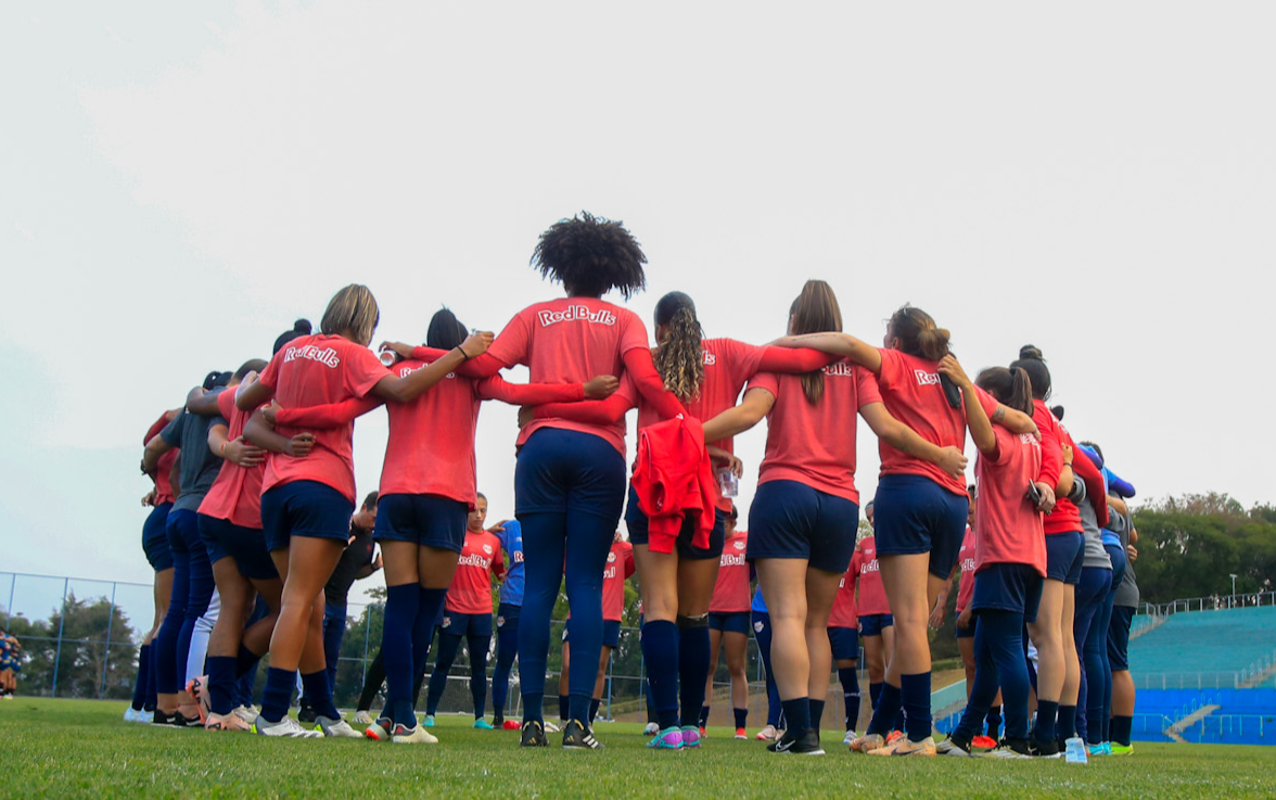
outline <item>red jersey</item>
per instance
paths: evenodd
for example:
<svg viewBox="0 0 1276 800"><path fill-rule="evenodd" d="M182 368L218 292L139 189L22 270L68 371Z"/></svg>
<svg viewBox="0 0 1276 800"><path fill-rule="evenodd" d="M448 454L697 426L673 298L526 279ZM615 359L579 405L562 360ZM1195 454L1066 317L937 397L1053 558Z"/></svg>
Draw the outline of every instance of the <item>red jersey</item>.
<svg viewBox="0 0 1276 800"><path fill-rule="evenodd" d="M979 571L994 563L1030 564L1044 577L1047 565L1042 515L1027 497L1029 484L1040 478L1042 460L1040 443L1033 434L1014 434L998 425L992 428L997 438L998 458L995 462L981 453L976 464L978 495L976 511L977 550L975 556L975 571Z"/></svg>
<svg viewBox="0 0 1276 800"><path fill-rule="evenodd" d="M881 370L877 377L882 400L890 413L928 442L940 447L952 446L962 451L965 447L966 421L964 409L949 406L940 382L937 363L892 349L878 349L882 359ZM927 478L955 494L966 495L965 478L953 478L933 463L905 454L879 439L881 475L919 475ZM976 391L989 417L995 412L997 402L977 387Z"/></svg>
<svg viewBox="0 0 1276 800"><path fill-rule="evenodd" d="M718 573L709 608L710 613L728 614L746 612L750 611L751 596L750 587L750 570L746 558L748 532L737 529L734 534L725 540Z"/></svg>
<svg viewBox="0 0 1276 800"><path fill-rule="evenodd" d="M263 385L273 390L275 399L286 408L301 408L341 402L366 395L376 383L390 374L371 350L341 337L321 334L301 337L290 342L274 356L259 378ZM353 448L353 420L333 428L313 430L315 445L311 453L302 459L274 453L269 457L263 484L263 492L279 485L301 480L318 481L342 493L352 504L356 502L352 452ZM277 424L277 432L287 438L302 432L301 428Z"/></svg>
<svg viewBox="0 0 1276 800"><path fill-rule="evenodd" d="M532 305L515 315L489 348L487 354L508 367L517 364L528 365L531 383L583 383L598 375L624 375L623 356L628 350L649 347L646 329L639 317L631 311L596 298L560 298ZM521 446L535 431L545 427L579 431L603 437L624 456L625 425L623 418L607 426L555 418L537 418L521 429L517 442Z"/></svg>
<svg viewBox="0 0 1276 800"><path fill-rule="evenodd" d="M625 592L624 587L625 581L636 571L632 545L624 541L615 541L612 545L603 574L603 584L602 605L604 621L620 621L623 617Z"/></svg>
<svg viewBox="0 0 1276 800"><path fill-rule="evenodd" d="M968 525L959 553L958 566L960 570L959 586L956 604L956 610L958 614L968 608L973 595L974 579L976 566L976 542L975 535Z"/></svg>
<svg viewBox="0 0 1276 800"><path fill-rule="evenodd" d="M174 448L165 452L158 460L154 482L155 490L155 498L152 504L156 506L174 502L175 498L171 487L170 476L173 465L180 452L178 448ZM165 412L150 428L143 442L144 446L164 429L169 421Z"/></svg>
<svg viewBox="0 0 1276 800"><path fill-rule="evenodd" d="M199 506L198 513L228 521L235 525L260 530L263 526L260 509L261 489L266 468L264 464L246 468L224 459L216 479ZM254 412L239 410L235 405L234 391L222 391L217 398L219 414L228 421L228 442L240 437L248 420Z"/></svg>
<svg viewBox="0 0 1276 800"><path fill-rule="evenodd" d="M855 595L858 573L856 569L856 564L852 563L842 577L839 584L839 588L834 601L827 625L830 628L858 628L858 615Z"/></svg>
<svg viewBox="0 0 1276 800"><path fill-rule="evenodd" d="M870 535L861 540L857 546L851 562L851 569L847 572L857 574L857 609L860 616L891 614L880 574L874 536Z"/></svg>
<svg viewBox="0 0 1276 800"><path fill-rule="evenodd" d="M763 388L775 396L775 403L768 415L768 428L765 456L759 468L759 485L776 480L796 481L826 493L858 503L859 497L855 484L857 413L864 406L883 401L872 374L864 368L843 360L824 367L824 394L816 406L808 402L799 375L761 373L750 382L749 388Z"/></svg>
<svg viewBox="0 0 1276 800"><path fill-rule="evenodd" d="M448 590L446 600L446 610L451 613L488 615L492 614L492 575L501 576L505 570L500 541L495 535L485 531L474 532L467 529L464 544L454 576Z"/></svg>

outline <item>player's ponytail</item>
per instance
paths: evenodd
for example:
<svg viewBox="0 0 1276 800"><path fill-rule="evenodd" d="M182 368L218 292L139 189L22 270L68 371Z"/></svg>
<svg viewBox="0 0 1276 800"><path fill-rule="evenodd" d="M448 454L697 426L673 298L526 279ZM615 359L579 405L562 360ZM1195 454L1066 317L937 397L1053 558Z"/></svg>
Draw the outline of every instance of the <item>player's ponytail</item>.
<svg viewBox="0 0 1276 800"><path fill-rule="evenodd" d="M981 370L976 380L976 385L987 392L1005 406L1032 415L1032 385L1028 372L1019 368L1010 369L998 367Z"/></svg>
<svg viewBox="0 0 1276 800"><path fill-rule="evenodd" d="M837 299L830 285L823 280L808 280L804 286L801 293L790 307L790 335L826 332L840 332L842 328L842 319ZM806 400L813 405L817 404L823 395L824 385L824 374L823 369L803 374L801 379Z"/></svg>
<svg viewBox="0 0 1276 800"><path fill-rule="evenodd" d="M703 332L692 299L684 293L675 291L664 295L657 304L654 317L657 328L665 329L653 359L656 368L663 380L665 388L685 403L697 397L704 379Z"/></svg>
<svg viewBox="0 0 1276 800"><path fill-rule="evenodd" d="M932 361L938 361L949 354L950 332L946 329L938 328L932 317L923 310L906 304L893 314L888 324L888 328L892 336L899 341L898 349L904 353Z"/></svg>

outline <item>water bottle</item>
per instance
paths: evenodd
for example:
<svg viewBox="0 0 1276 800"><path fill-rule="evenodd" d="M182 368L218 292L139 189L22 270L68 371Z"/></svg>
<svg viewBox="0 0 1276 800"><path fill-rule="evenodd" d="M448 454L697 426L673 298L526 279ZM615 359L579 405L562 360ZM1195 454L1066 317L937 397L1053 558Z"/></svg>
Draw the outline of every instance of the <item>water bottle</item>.
<svg viewBox="0 0 1276 800"><path fill-rule="evenodd" d="M1088 763L1088 757L1085 745L1083 741L1080 737L1073 737L1066 740L1065 744L1066 752L1065 759L1067 763L1074 764L1084 764Z"/></svg>
<svg viewBox="0 0 1276 800"><path fill-rule="evenodd" d="M393 367L398 359L398 355L393 350L387 349L380 352L379 359L383 365L388 368Z"/></svg>
<svg viewBox="0 0 1276 800"><path fill-rule="evenodd" d="M722 496L726 498L735 498L738 494L738 479L729 468L719 469L717 476Z"/></svg>

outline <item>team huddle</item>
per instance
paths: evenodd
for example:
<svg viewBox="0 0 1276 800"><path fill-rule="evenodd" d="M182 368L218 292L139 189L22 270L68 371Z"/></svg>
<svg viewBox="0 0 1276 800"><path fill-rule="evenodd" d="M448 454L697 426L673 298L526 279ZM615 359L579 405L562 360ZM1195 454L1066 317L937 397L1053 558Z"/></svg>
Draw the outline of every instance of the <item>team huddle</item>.
<svg viewBox="0 0 1276 800"><path fill-rule="evenodd" d="M1026 346L1008 368L985 368L972 381L949 349L949 332L909 304L891 314L881 348L844 333L838 301L827 282L809 280L788 309L788 329L766 346L704 336L691 296L671 291L654 308L655 347L637 314L600 298L614 289L626 299L646 286L644 254L624 225L585 214L556 223L541 235L531 262L567 294L520 310L499 334L472 333L446 308L433 315L422 347L390 341L370 350L380 311L366 286L347 285L331 300L316 335L303 323L278 338L270 360L250 359L233 373L215 373L148 432L141 469L155 479L142 543L156 574L156 619L142 650L131 720L290 737L358 737L403 743L436 743L431 728L451 666L463 642L470 655L475 727L486 728L487 658L493 635L492 580L501 581L492 697L496 726L518 728L522 747L548 746L544 701L553 607L564 584L569 607L558 705L564 749L601 749L593 728L608 658L618 642L625 578L636 573L642 600L641 638L653 750L701 748L719 651L725 652L737 738L746 738L748 689L743 660L751 627L765 664L769 710L760 738L775 753L823 755L819 730L834 667L845 697L844 742L853 753L1054 758L1079 732L1094 754L1128 752L1134 690L1123 662L1134 574L1126 568L1134 537L1123 498L1134 490L1106 469L1098 446L1077 445L1048 406L1050 374L1039 350ZM379 567L387 586L382 640L351 727L332 702L349 586ZM520 405L513 520L484 528L488 502L476 489L475 437L482 400ZM958 727L937 747L933 735L929 625L939 620L959 560L958 634L969 666L969 703ZM352 455L354 420L384 404L390 431L378 490L357 508ZM745 467L733 452L733 438L767 419L766 447L744 533L732 500ZM857 414L877 436L882 469L875 496L865 507L874 535L858 537L861 499L855 485ZM869 678L872 719L859 734L861 644ZM522 697L522 722L503 718L515 658ZM436 631L438 640L423 719L415 708ZM259 711L251 702L252 677L270 654ZM966 432L978 447L974 486L967 486ZM637 407L636 452L626 453L626 412ZM509 384L498 372L527 365L529 384ZM197 633L214 599L219 607L206 638ZM287 714L299 681L303 706L299 721ZM371 712L384 678L384 707Z"/></svg>

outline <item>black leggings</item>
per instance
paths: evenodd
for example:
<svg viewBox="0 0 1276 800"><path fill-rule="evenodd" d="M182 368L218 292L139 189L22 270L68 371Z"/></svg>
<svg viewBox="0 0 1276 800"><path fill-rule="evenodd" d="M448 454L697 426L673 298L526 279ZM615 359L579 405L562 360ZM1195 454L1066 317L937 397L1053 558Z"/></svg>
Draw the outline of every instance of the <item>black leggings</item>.
<svg viewBox="0 0 1276 800"><path fill-rule="evenodd" d="M368 711L385 682L386 674L384 670L382 652L379 650L369 666L365 678L365 682L357 706L358 711ZM425 672L423 663L423 668L415 677L413 689L413 699L417 698L424 682Z"/></svg>
<svg viewBox="0 0 1276 800"><path fill-rule="evenodd" d="M447 677L458 651L463 636L440 632L439 637L439 647L435 667L430 679L427 697L427 714L432 715L436 712L438 704L446 687ZM488 653L491 642L491 636L471 636L466 637L468 646L471 666L471 690L475 719L484 717L486 707L487 681L486 670Z"/></svg>

